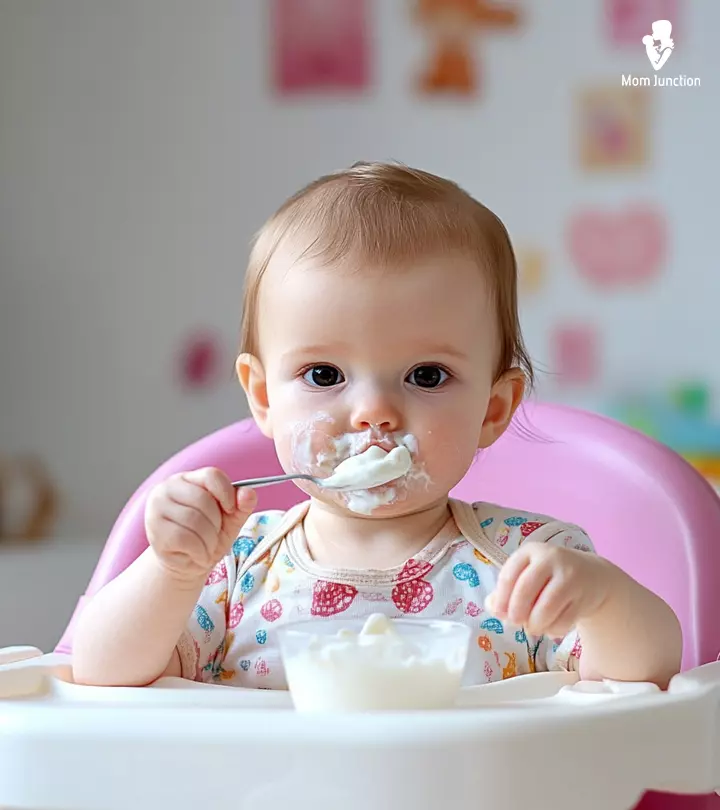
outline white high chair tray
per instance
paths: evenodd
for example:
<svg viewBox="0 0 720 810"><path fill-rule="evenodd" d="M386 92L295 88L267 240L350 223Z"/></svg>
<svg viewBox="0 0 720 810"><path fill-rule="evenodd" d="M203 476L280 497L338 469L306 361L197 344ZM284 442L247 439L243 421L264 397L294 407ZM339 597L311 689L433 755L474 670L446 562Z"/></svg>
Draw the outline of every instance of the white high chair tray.
<svg viewBox="0 0 720 810"><path fill-rule="evenodd" d="M26 648L0 649L0 807L33 810L127 810L131 808L195 808L226 801L235 808L341 810L433 810L473 805L512 810L522 807L624 810L633 806L647 788L682 793L708 793L720 786L719 720L720 716L720 662L676 676L666 693L650 684L579 683L571 673L543 673L463 690L455 710L439 712L304 715L294 712L288 693L195 684L178 679L164 679L146 689L82 687L71 682L70 658Z"/></svg>

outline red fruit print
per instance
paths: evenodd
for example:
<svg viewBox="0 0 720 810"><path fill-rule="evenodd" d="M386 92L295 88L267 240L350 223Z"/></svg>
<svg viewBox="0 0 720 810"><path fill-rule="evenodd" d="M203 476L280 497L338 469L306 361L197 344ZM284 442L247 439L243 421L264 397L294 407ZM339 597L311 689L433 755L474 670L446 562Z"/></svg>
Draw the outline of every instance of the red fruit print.
<svg viewBox="0 0 720 810"><path fill-rule="evenodd" d="M205 586L215 584L227 578L227 570L225 561L223 559L210 573L205 583Z"/></svg>
<svg viewBox="0 0 720 810"><path fill-rule="evenodd" d="M545 525L541 522L533 521L528 521L520 526L521 533L524 538L531 534L533 532Z"/></svg>
<svg viewBox="0 0 720 810"><path fill-rule="evenodd" d="M255 665L255 671L258 676L266 676L270 674L270 669L267 663L264 659L258 659Z"/></svg>
<svg viewBox="0 0 720 810"><path fill-rule="evenodd" d="M229 614L228 621L228 628L235 628L240 622L244 614L244 605L240 602L236 602L232 607Z"/></svg>
<svg viewBox="0 0 720 810"><path fill-rule="evenodd" d="M457 598L451 602L447 604L447 605L442 615L452 615L455 613L462 603L462 598Z"/></svg>
<svg viewBox="0 0 720 810"><path fill-rule="evenodd" d="M283 610L281 603L276 599L272 599L263 605L260 610L261 616L268 622L273 622L281 617Z"/></svg>
<svg viewBox="0 0 720 810"><path fill-rule="evenodd" d="M572 649L570 653L570 657L573 657L580 660L582 653L582 646L580 638L577 638Z"/></svg>
<svg viewBox="0 0 720 810"><path fill-rule="evenodd" d="M468 616L474 617L478 616L482 611L482 610L477 604L473 602L469 602L466 607L465 611Z"/></svg>
<svg viewBox="0 0 720 810"><path fill-rule="evenodd" d="M318 580L313 587L313 597L311 609L311 616L331 616L346 611L357 595L357 589L349 585Z"/></svg>
<svg viewBox="0 0 720 810"><path fill-rule="evenodd" d="M419 561L411 558L404 565L397 578L399 582L409 579L413 579L423 577L432 569L432 565L425 561Z"/></svg>
<svg viewBox="0 0 720 810"><path fill-rule="evenodd" d="M407 582L402 582L395 586L392 591L392 599L397 608L404 613L412 613L416 614L422 612L432 601L434 594L432 586L429 582L421 580L414 580Z"/></svg>

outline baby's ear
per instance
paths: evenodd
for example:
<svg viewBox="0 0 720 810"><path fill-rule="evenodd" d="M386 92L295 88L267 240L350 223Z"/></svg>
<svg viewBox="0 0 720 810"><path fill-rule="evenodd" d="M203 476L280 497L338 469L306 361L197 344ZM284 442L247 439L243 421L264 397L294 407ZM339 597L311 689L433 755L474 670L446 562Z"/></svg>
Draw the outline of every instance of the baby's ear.
<svg viewBox="0 0 720 810"><path fill-rule="evenodd" d="M503 374L493 385L490 396L478 443L478 448L483 449L493 444L505 431L509 425L517 408L522 401L525 390L525 376L521 369L513 368Z"/></svg>
<svg viewBox="0 0 720 810"><path fill-rule="evenodd" d="M236 371L240 382L245 392L252 415L262 433L268 438L272 438L272 432L265 371L261 361L253 355L248 353L242 353L236 360Z"/></svg>

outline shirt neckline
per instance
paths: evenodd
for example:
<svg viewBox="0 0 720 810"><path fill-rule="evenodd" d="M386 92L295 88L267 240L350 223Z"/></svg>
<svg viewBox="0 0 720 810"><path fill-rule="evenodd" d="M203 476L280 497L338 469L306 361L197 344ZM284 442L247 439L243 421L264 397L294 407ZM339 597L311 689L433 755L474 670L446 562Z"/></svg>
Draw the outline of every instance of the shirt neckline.
<svg viewBox="0 0 720 810"><path fill-rule="evenodd" d="M355 586L374 586L378 587L397 584L414 580L424 576L457 542L467 542L458 527L452 512L437 534L416 554L401 564L387 569L360 569L326 568L317 564L311 557L303 525L304 519L297 522L290 530L285 538L287 553L296 568L317 579Z"/></svg>

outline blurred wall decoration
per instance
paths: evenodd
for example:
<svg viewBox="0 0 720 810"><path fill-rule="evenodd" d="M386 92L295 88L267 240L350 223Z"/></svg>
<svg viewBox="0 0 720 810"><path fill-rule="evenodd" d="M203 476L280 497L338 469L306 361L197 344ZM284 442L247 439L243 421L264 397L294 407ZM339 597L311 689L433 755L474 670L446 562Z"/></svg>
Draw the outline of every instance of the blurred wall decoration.
<svg viewBox="0 0 720 810"><path fill-rule="evenodd" d="M518 269L518 285L520 297L529 296L535 294L541 290L544 282L547 269L546 264L546 257L539 247L527 245L516 248L516 258Z"/></svg>
<svg viewBox="0 0 720 810"><path fill-rule="evenodd" d="M45 465L39 458L32 456L22 456L10 458L0 458L0 543L4 540L21 541L41 540L53 534L58 507L58 491Z"/></svg>
<svg viewBox="0 0 720 810"><path fill-rule="evenodd" d="M181 343L178 360L178 374L181 387L186 391L210 389L217 385L224 379L230 379L232 370L232 357L224 355L222 337L213 329L191 330L187 337Z"/></svg>
<svg viewBox="0 0 720 810"><path fill-rule="evenodd" d="M609 41L617 46L634 47L640 42L643 36L649 33L649 21L668 18L673 21L673 26L680 18L680 6L685 0L605 0L605 14Z"/></svg>
<svg viewBox="0 0 720 810"><path fill-rule="evenodd" d="M516 244L521 269L521 312L526 341L539 370L537 396L644 421L664 440L696 458L720 457L712 426L720 424L717 303L720 299L720 276L716 266L719 112L714 84L720 72L720 3L655 0L487 0L461 4L491 17L468 25L470 11L459 11L474 93L444 92L429 96L409 91L422 69L434 65L439 6L408 0L242 0L126 0L0 2L0 457L39 457L63 496L58 518L44 530L58 536L102 538L134 489L163 459L201 435L249 413L232 371L249 242L264 220L286 197L317 176L360 160L395 159L453 178L499 214ZM674 392L688 383L708 390L703 415L681 416L704 426L682 442L656 414L679 409ZM660 74L654 74L642 41L658 18L673 21L674 52ZM638 77L700 76L699 87L628 87L620 80L628 74ZM207 328L214 350L185 350ZM186 389L183 367L202 387Z"/></svg>
<svg viewBox="0 0 720 810"><path fill-rule="evenodd" d="M364 90L368 83L370 67L370 33L368 23L368 0L272 0L273 43L276 87L280 93L289 95L317 91L344 92Z"/></svg>
<svg viewBox="0 0 720 810"><path fill-rule="evenodd" d="M666 222L661 213L649 205L635 204L616 210L580 210L572 216L568 229L568 247L570 255L580 275L592 285L609 290L629 290L655 281L665 262L667 246Z"/></svg>
<svg viewBox="0 0 720 810"><path fill-rule="evenodd" d="M616 84L583 89L578 98L579 149L581 165L588 170L603 170L613 169L624 170L644 167L649 160L650 118L651 93L647 87L620 87Z"/></svg>
<svg viewBox="0 0 720 810"><path fill-rule="evenodd" d="M416 19L425 31L428 42L427 63L419 81L419 89L425 94L454 94L470 96L480 93L484 79L485 67L476 54L477 48L476 41L497 31L516 28L520 21L520 14L516 7L491 0L415 0Z"/></svg>
<svg viewBox="0 0 720 810"><path fill-rule="evenodd" d="M598 378L601 370L601 341L597 328L588 323L577 324L559 323L552 332L552 368L558 376L559 386L590 384Z"/></svg>

